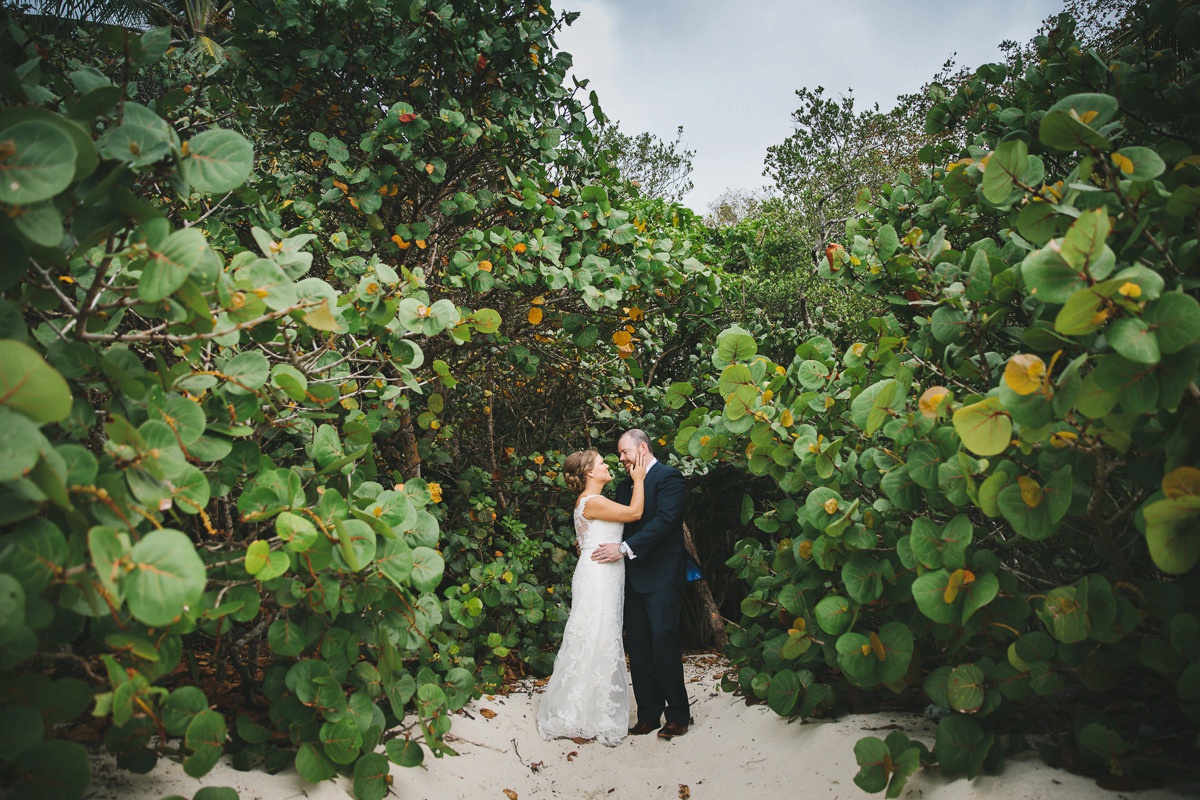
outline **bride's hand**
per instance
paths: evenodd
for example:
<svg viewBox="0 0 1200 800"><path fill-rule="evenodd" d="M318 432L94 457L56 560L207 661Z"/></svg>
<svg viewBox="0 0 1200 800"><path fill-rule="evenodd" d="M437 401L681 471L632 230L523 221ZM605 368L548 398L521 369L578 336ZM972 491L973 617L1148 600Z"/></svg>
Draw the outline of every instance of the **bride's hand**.
<svg viewBox="0 0 1200 800"><path fill-rule="evenodd" d="M629 473L633 481L644 481L648 470L648 465L651 458L646 454L639 452L635 458L633 466Z"/></svg>

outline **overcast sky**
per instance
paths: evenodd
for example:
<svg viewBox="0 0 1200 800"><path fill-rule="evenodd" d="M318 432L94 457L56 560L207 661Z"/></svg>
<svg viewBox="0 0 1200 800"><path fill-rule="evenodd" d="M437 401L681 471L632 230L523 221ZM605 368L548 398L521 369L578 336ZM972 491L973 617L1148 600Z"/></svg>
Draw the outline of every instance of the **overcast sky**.
<svg viewBox="0 0 1200 800"><path fill-rule="evenodd" d="M557 37L558 46L573 55L576 77L589 78L605 113L630 134L646 131L671 141L682 124L687 147L696 151L692 177L695 187L683 202L701 215L725 188L755 189L768 183L762 172L767 147L781 142L792 133L791 113L797 109L796 89L825 86L827 96L840 96L853 89L856 110L879 104L884 111L894 106L896 96L918 90L953 55L957 63L972 68L1002 58L998 46L1005 38L1025 42L1033 36L1044 18L1061 10L1062 0L749 0L558 0L555 10L582 11L575 23Z"/></svg>

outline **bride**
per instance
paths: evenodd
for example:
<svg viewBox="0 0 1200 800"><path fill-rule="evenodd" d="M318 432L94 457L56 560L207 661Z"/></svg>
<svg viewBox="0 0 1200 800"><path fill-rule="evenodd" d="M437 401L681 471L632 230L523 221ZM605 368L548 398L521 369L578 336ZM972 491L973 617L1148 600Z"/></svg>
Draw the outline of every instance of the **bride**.
<svg viewBox="0 0 1200 800"><path fill-rule="evenodd" d="M627 733L630 701L621 634L625 585L623 559L609 564L591 560L591 551L601 543L621 543L624 523L636 521L642 517L647 460L641 455L629 471L634 484L630 505L622 505L600 494L613 477L602 457L594 450L573 453L565 460L563 471L568 488L578 494L574 512L574 523L580 554L573 576L571 608L552 675L537 714L537 724L543 740L562 737L580 740L595 740L614 747Z"/></svg>

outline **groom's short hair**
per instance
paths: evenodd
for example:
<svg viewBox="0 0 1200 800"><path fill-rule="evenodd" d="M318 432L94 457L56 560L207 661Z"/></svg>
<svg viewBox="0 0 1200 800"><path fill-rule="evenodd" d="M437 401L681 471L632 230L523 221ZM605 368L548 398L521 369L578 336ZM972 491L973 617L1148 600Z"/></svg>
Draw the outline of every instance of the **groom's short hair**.
<svg viewBox="0 0 1200 800"><path fill-rule="evenodd" d="M620 439L631 439L638 444L645 443L648 447L652 447L650 437L644 430L638 429L631 429L623 433Z"/></svg>

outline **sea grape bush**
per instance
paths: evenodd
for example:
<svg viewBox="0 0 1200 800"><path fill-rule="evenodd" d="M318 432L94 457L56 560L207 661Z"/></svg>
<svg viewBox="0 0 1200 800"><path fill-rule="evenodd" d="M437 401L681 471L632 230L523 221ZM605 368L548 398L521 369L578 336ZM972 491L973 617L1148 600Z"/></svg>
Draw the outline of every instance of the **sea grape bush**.
<svg viewBox="0 0 1200 800"><path fill-rule="evenodd" d="M501 492L466 442L506 440L515 425L499 399L520 386L608 374L634 355L631 322L713 307L718 281L688 240L671 238L619 206L622 187L593 164L587 147L558 146L569 135L586 141L584 109L561 88L569 60L555 55L550 33L564 22L544 5L490 16L465 3L235 3L235 35L219 65L172 43L168 32L80 27L73 44L32 39L17 15L0 16L4 63L0 71L0 236L9 255L0 265L0 698L0 778L20 798L78 798L88 783L88 759L73 730L91 715L120 766L143 772L167 755L201 777L227 752L238 768L292 766L310 782L347 774L358 798L382 798L390 785L388 762L410 766L445 752L451 712L501 676L514 651L529 663L543 662L562 610L550 588L564 573L562 546L531 544L514 497L558 487L542 472ZM447 43L470 42L469 70L446 69ZM332 108L325 95L333 85L365 93L358 104ZM389 67L343 81L351 56ZM278 35L300 27L306 47L273 49ZM475 94L448 101L466 74L479 76ZM392 50L370 52L342 38L351 32ZM538 361L546 350L574 354L552 368ZM520 421L531 411L518 397L511 412ZM301 76L315 86L285 95Z"/></svg>
<svg viewBox="0 0 1200 800"><path fill-rule="evenodd" d="M820 335L796 343L793 359L777 363L759 354L757 340L742 328L727 328L712 351L711 407L697 406L679 428L673 446L685 456L774 479L782 494L777 502L746 496L741 517L766 535L743 540L726 563L748 582L739 622L730 626L731 655L738 668L728 686L764 700L781 716L810 716L846 706L850 694L944 708L932 750L900 733L858 742L859 787L896 796L921 762L969 778L1000 765L1011 734L1027 731L1031 715L1061 720L1062 748L1080 753L1099 771L1177 779L1200 729L1200 532L1200 454L1196 432L1200 325L1197 279L1200 146L1195 108L1177 101L1200 86L1195 60L1200 10L1165 1L1146 13L1119 51L1105 54L1079 49L1067 16L1026 61L987 65L927 114L926 170L861 198L843 241L829 244L820 271L828 279L885 299L892 311L865 321L857 341L841 348Z"/></svg>

